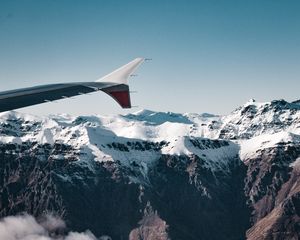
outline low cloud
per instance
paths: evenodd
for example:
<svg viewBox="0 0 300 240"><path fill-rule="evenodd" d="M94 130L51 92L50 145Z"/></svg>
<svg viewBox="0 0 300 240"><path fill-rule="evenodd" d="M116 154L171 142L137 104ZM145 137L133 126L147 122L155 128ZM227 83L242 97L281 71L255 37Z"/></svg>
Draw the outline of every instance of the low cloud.
<svg viewBox="0 0 300 240"><path fill-rule="evenodd" d="M47 215L43 217L37 221L33 216L27 215L12 216L6 217L0 220L0 239L11 240L98 240L89 230L83 233L74 232L70 232L66 234L58 234L63 231L66 227L65 222L61 219L52 215Z"/></svg>

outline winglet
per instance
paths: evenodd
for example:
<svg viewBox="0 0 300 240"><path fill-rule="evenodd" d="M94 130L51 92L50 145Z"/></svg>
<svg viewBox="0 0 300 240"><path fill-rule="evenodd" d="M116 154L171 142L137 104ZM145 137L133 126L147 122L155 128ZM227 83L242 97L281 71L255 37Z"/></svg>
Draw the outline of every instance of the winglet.
<svg viewBox="0 0 300 240"><path fill-rule="evenodd" d="M134 72L138 67L141 63L143 63L145 59L143 58L137 58L132 61L98 80L96 81L99 82L103 82L116 83L116 85L106 88L100 89L112 97L120 104L122 108L131 108L130 94L129 89L128 83L128 79Z"/></svg>
<svg viewBox="0 0 300 240"><path fill-rule="evenodd" d="M115 83L124 84L128 85L128 78L129 78L131 74L133 74L140 64L144 62L145 59L143 58L137 58L132 61L121 67L109 74L96 81L97 82L110 82Z"/></svg>

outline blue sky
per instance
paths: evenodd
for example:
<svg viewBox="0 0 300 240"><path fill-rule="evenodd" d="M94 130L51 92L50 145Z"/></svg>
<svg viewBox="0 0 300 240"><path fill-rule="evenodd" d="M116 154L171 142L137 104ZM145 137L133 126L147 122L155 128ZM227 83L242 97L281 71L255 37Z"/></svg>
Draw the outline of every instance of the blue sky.
<svg viewBox="0 0 300 240"><path fill-rule="evenodd" d="M148 1L144 0L99 0L95 1L57 0L0 0L0 90L4 90L56 82L93 81L137 57L151 57L153 61L145 63L138 71L138 77L130 79L131 89L139 92L132 95L132 103L140 107L129 111L136 111L141 108L159 111L188 112L206 112L226 114L252 97L262 102L282 98L290 101L300 98L300 1L296 0L171 0ZM127 113L129 110L122 110L112 99L100 92L91 95L22 109L22 111L42 115L50 113L93 114Z"/></svg>

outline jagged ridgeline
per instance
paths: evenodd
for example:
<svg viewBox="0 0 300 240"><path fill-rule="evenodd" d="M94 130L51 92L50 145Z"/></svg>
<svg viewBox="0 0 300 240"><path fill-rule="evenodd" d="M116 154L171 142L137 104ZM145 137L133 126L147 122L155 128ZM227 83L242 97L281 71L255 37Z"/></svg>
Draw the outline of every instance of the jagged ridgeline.
<svg viewBox="0 0 300 240"><path fill-rule="evenodd" d="M38 218L49 212L64 219L68 228L77 231L91 230L96 237L107 235L114 239L163 239L298 239L300 235L300 107L297 102L290 103L283 100L261 103L251 100L228 115L220 116L209 114L181 114L156 112L143 110L133 114L113 116L86 116L74 117L66 115L59 115L42 118L14 112L0 113L0 216L4 217L25 212Z"/></svg>

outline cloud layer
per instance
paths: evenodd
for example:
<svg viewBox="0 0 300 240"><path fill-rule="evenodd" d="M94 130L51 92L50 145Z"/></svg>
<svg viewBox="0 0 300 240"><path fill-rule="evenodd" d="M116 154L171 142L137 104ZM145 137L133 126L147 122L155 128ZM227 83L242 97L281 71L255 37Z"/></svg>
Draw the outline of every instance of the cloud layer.
<svg viewBox="0 0 300 240"><path fill-rule="evenodd" d="M57 234L62 231L66 227L65 223L62 219L49 215L44 216L39 222L33 216L27 215L12 216L6 217L0 220L0 239L11 240L98 240L89 230L83 233L74 232L70 232L66 235Z"/></svg>

